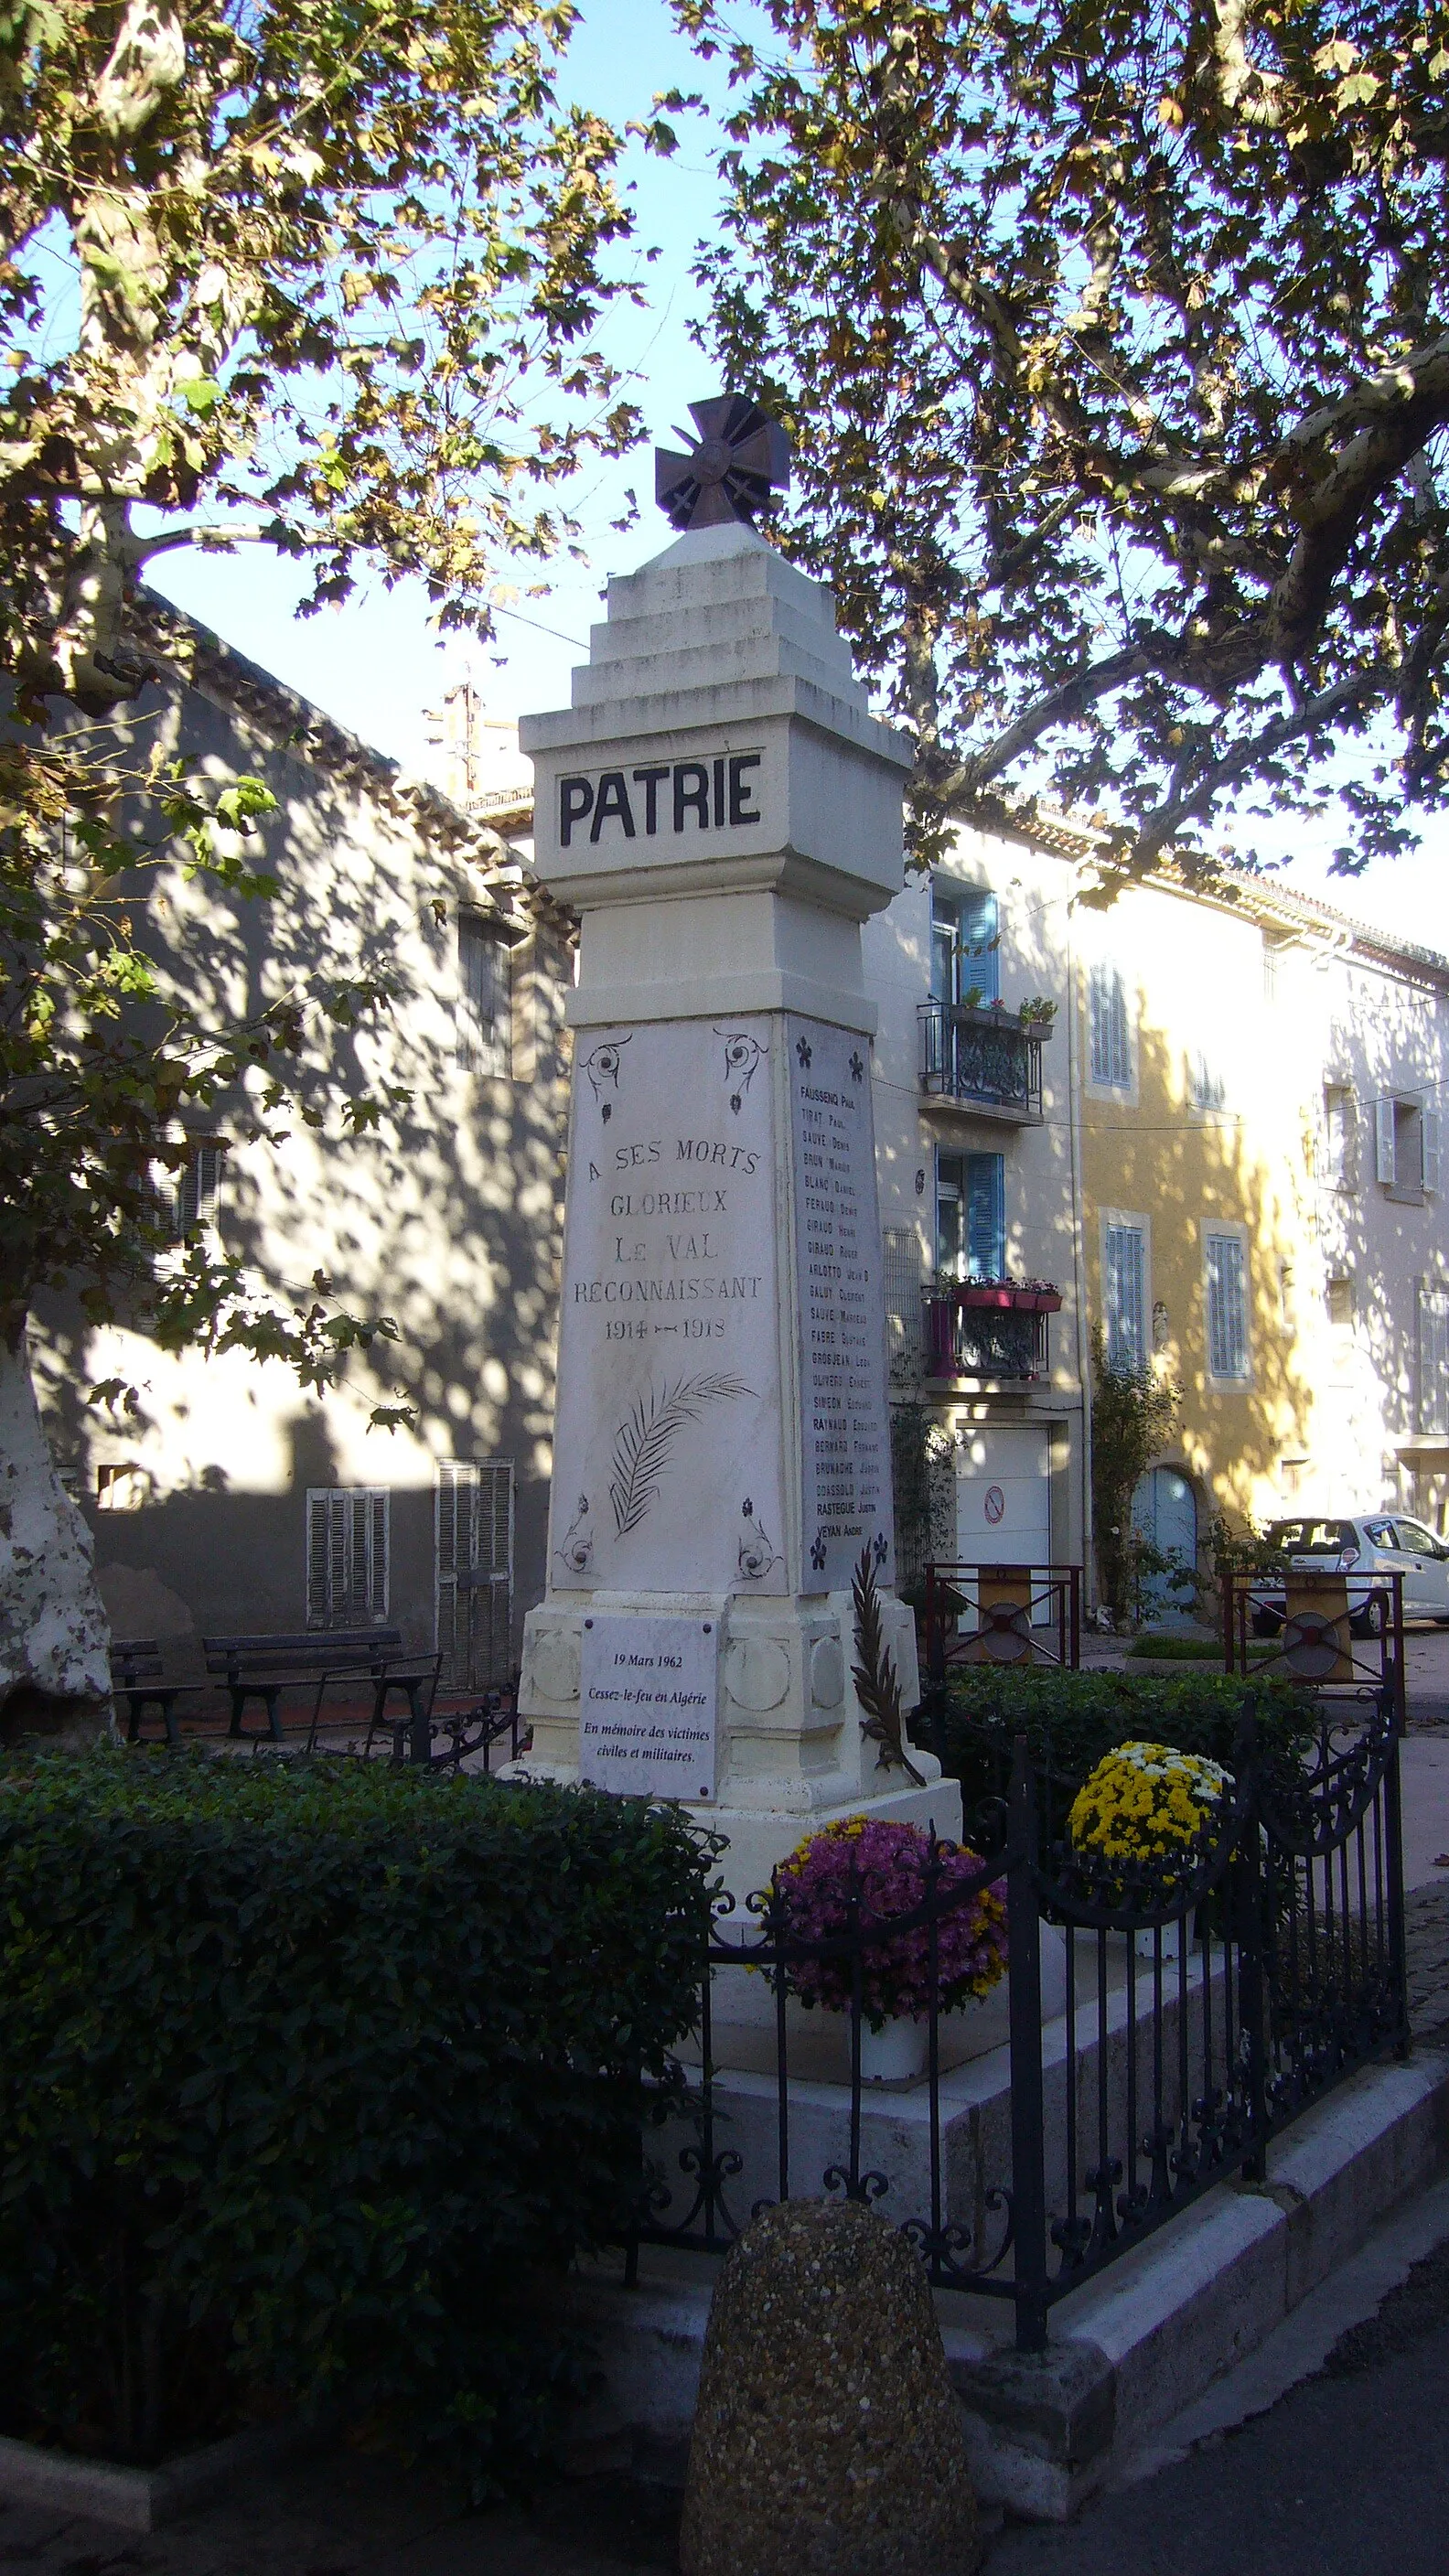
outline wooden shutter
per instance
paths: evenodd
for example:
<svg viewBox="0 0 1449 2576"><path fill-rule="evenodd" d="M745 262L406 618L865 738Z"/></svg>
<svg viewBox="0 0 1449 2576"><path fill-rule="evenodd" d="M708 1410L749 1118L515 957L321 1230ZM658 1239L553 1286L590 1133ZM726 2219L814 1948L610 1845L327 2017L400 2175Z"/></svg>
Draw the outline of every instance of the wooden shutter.
<svg viewBox="0 0 1449 2576"><path fill-rule="evenodd" d="M1112 1369L1128 1373L1143 1368L1146 1359L1145 1318L1146 1289L1144 1235L1139 1227L1111 1224L1106 1228L1104 1252L1107 1360Z"/></svg>
<svg viewBox="0 0 1449 2576"><path fill-rule="evenodd" d="M1005 1271L1005 1218L1004 1157L997 1154L970 1154L965 1157L965 1232L968 1277L1000 1277Z"/></svg>
<svg viewBox="0 0 1449 2576"><path fill-rule="evenodd" d="M1421 1434L1442 1436L1449 1432L1449 1296L1442 1291L1420 1291L1418 1306L1418 1427Z"/></svg>
<svg viewBox="0 0 1449 2576"><path fill-rule="evenodd" d="M306 1498L307 1522L306 1553L306 1627L325 1628L334 1624L333 1602L345 1589L345 1523L341 1506L342 1498L335 1489L309 1489Z"/></svg>
<svg viewBox="0 0 1449 2576"><path fill-rule="evenodd" d="M323 1629L362 1626L387 1620L389 1584L389 1495L386 1489L309 1488L307 1498L306 1575L307 1627Z"/></svg>
<svg viewBox="0 0 1449 2576"><path fill-rule="evenodd" d="M1421 1117L1421 1186L1427 1194L1437 1194L1440 1186L1440 1114L1437 1108L1425 1105Z"/></svg>
<svg viewBox="0 0 1449 2576"><path fill-rule="evenodd" d="M474 1462L439 1461L435 1506L435 1646L444 1654L444 1678L460 1687L470 1687L471 1576L476 1556L476 1509L479 1468Z"/></svg>
<svg viewBox="0 0 1449 2576"><path fill-rule="evenodd" d="M510 1460L466 1461L439 1461L435 1506L435 1642L445 1659L445 1676L456 1688L488 1688L509 1678L513 1587L513 1465Z"/></svg>
<svg viewBox="0 0 1449 2576"><path fill-rule="evenodd" d="M1380 1098L1375 1104L1376 1168L1377 1180L1382 1184L1393 1186L1396 1180L1395 1105L1391 1098Z"/></svg>
<svg viewBox="0 0 1449 2576"><path fill-rule="evenodd" d="M987 1003L996 1000L1000 992L999 908L996 894L985 892L965 897L961 907L961 936L962 948L960 974L962 988L978 987Z"/></svg>
<svg viewBox="0 0 1449 2576"><path fill-rule="evenodd" d="M1222 1382L1242 1382L1248 1375L1245 1250L1241 1238L1235 1235L1209 1235L1206 1242L1206 1282L1208 1361L1210 1374Z"/></svg>

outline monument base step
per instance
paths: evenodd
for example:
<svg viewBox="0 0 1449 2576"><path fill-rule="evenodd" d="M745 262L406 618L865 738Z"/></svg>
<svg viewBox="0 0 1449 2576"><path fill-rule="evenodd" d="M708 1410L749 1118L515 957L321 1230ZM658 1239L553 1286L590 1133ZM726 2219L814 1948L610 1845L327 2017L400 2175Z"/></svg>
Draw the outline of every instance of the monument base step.
<svg viewBox="0 0 1449 2576"><path fill-rule="evenodd" d="M980 2501L1034 2520L1064 2521L1159 2430L1251 2351L1314 2289L1359 2250L1382 2218L1449 2169L1449 2055L1420 2049L1411 2060L1363 2070L1301 2119L1271 2151L1266 2184L1223 2183L1052 2310L1049 2350L1039 2357L1016 2353L1008 2305L950 2292L936 2294L948 2364L961 2403L973 2478ZM570 2312L596 2339L605 2385L576 2429L582 2443L628 2433L661 2460L684 2463L717 2260L646 2247L636 2288L594 2271L571 2283Z"/></svg>

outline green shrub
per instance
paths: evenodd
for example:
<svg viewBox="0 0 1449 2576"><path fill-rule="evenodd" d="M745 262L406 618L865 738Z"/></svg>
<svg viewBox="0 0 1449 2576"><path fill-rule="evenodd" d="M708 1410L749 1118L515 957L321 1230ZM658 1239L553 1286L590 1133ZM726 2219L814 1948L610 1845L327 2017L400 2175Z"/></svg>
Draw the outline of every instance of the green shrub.
<svg viewBox="0 0 1449 2576"><path fill-rule="evenodd" d="M1155 1635L1149 1632L1137 1636L1125 1649L1126 1658L1214 1666L1221 1672L1223 1657L1222 1645L1212 1639L1172 1634ZM1281 1652L1281 1647L1273 1641L1249 1641L1247 1650L1251 1662L1269 1659Z"/></svg>
<svg viewBox="0 0 1449 2576"><path fill-rule="evenodd" d="M561 2334L545 2324L548 2278L579 2252L616 2239L638 2185L640 2096L693 2016L709 1864L680 1815L581 1791L441 1780L359 1764L285 1766L107 1753L11 1761L0 1773L0 2372L7 2429L143 2460L224 2428L258 2406L310 2405L333 2396L414 2438L457 2442L482 2493L499 2414L512 2460L540 2450L572 2365Z"/></svg>
<svg viewBox="0 0 1449 2576"><path fill-rule="evenodd" d="M1025 1735L1037 1775L1052 1783L1046 1822L1054 1831L1066 1805L1103 1756L1128 1739L1155 1741L1210 1757L1231 1769L1246 1687L1242 1679L1190 1670L1174 1675L1133 1674L1115 1670L1061 1672L1037 1668L1021 1673L979 1666L956 1670L948 1679L945 1710L924 1733L950 1774L961 1781L966 1812L1005 1790L1015 1737ZM1288 1755L1312 1736L1311 1703L1289 1684L1270 1680L1252 1682L1265 1744Z"/></svg>

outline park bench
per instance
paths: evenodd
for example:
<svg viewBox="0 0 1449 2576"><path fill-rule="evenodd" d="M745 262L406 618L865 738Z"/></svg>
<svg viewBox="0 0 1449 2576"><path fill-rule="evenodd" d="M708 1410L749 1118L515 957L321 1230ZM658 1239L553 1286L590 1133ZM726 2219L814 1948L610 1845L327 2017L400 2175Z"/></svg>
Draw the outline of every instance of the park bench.
<svg viewBox="0 0 1449 2576"><path fill-rule="evenodd" d="M139 1739L142 1722L148 1707L160 1711L168 1744L180 1742L176 1713L176 1701L209 1688L206 1682L177 1680L167 1676L158 1639L113 1640L111 1651L111 1691L118 1708L124 1703L127 1741L135 1743Z"/></svg>
<svg viewBox="0 0 1449 2576"><path fill-rule="evenodd" d="M409 1655L397 1627L372 1627L367 1630L210 1636L201 1640L208 1674L230 1699L230 1736L243 1736L245 1711L253 1701L263 1706L271 1739L282 1741L280 1703L286 1690L315 1685L314 1731L328 1685L351 1678L372 1684L378 1713L393 1688L405 1693L414 1722L422 1715L422 1696L431 1680L434 1688L441 1658Z"/></svg>

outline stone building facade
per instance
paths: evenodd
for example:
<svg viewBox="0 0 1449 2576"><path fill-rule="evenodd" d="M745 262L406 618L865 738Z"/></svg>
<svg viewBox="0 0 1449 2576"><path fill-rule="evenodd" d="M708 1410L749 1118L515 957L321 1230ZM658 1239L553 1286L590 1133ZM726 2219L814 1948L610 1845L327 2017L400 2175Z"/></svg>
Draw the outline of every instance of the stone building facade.
<svg viewBox="0 0 1449 2576"><path fill-rule="evenodd" d="M174 1197L177 1235L200 1223L259 1286L305 1298L318 1271L353 1313L394 1318L399 1336L317 1396L279 1363L163 1352L134 1331L89 1328L76 1308L53 1303L36 1312L31 1358L55 1455L94 1533L99 1580L116 1635L257 1632L393 1623L413 1646L441 1644L453 1679L481 1686L515 1668L523 1611L543 1590L568 1055L562 1005L573 974L573 923L534 886L511 839L527 803L484 819L413 781L216 640L158 602L149 610L159 678L138 705L129 731L211 776L258 775L278 800L249 853L279 880L271 901L237 902L168 865L150 896L151 940L162 969L233 1014L274 993L379 964L397 979L392 1012L352 1032L314 1020L304 1063L304 1108L281 1149L247 1141L243 1101L201 1130ZM138 1390L135 1413L87 1406L85 1388L117 1378ZM347 1133L348 1102L394 1092L375 1132ZM384 1431L369 1422L378 1403L411 1407L411 1425Z"/></svg>

